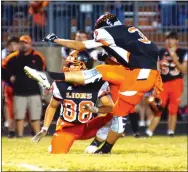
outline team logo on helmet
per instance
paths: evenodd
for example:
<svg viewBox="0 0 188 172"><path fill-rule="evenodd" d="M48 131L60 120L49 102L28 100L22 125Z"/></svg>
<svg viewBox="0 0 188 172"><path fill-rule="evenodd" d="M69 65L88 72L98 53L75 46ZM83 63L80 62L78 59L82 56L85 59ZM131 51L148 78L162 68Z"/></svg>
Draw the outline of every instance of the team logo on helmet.
<svg viewBox="0 0 188 172"><path fill-rule="evenodd" d="M107 26L120 25L122 24L117 18L115 15L108 13L106 14L105 14L99 17L96 22L95 25L95 29L96 29Z"/></svg>

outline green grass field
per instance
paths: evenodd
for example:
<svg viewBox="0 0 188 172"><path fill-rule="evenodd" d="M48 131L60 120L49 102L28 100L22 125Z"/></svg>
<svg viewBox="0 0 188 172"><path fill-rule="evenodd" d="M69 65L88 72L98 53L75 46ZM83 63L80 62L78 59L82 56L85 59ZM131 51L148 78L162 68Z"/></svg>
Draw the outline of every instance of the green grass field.
<svg viewBox="0 0 188 172"><path fill-rule="evenodd" d="M92 140L84 141L76 141L73 146L69 154L63 155L53 155L49 154L47 150L50 143L51 139L50 137L45 137L41 142L37 144L31 142L29 137L22 139L8 139L4 137L2 139L2 170L5 171L63 171L69 171L73 170L80 171L86 170L91 171L156 171L187 171L187 136L178 136L173 138L156 136L151 138L142 138L138 139L131 137L127 137L121 138L118 142L114 147L111 155L88 155L83 153L86 147L90 142Z"/></svg>

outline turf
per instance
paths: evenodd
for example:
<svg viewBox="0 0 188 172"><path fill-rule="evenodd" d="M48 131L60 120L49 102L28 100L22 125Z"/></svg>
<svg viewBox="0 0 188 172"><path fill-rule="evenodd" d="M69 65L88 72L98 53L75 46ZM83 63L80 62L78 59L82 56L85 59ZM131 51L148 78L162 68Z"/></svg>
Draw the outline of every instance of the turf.
<svg viewBox="0 0 188 172"><path fill-rule="evenodd" d="M64 171L70 171L72 170L81 171L85 170L90 171L154 171L187 171L187 136L178 136L173 138L158 136L150 138L142 138L138 139L131 137L127 137L121 138L118 142L114 147L111 155L89 155L82 153L91 140L85 141L76 141L73 146L69 154L63 155L55 155L49 154L47 150L50 143L51 138L47 137L43 138L40 143L36 144L31 142L29 137L22 139L8 139L4 137L2 139L2 171L25 171L23 170L31 171L40 171L36 169L32 170L28 167L24 167L23 164L28 164L47 171L55 171L59 170Z"/></svg>

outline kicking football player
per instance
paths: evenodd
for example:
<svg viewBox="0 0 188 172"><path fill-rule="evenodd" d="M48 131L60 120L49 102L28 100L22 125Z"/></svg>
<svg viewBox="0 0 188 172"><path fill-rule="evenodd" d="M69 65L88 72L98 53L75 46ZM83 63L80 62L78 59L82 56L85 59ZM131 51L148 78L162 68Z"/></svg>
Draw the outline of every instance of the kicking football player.
<svg viewBox="0 0 188 172"><path fill-rule="evenodd" d="M107 82L101 81L93 84L83 85L78 85L62 82L55 81L52 85L53 98L52 97L45 114L44 124L41 130L32 140L37 142L44 136L45 136L52 121L55 113L59 104L61 104L60 116L57 122L56 130L52 138L51 147L50 153L68 153L71 147L75 140L79 139L84 140L92 138L96 135L94 142L99 146L104 139L99 137L104 134L98 130L108 122L112 119L112 115L101 116L97 117L98 113L111 113L114 105L110 95L109 94L109 87ZM76 52L78 51L73 51L67 59L65 64L64 70L69 71L75 71L84 70L92 68L93 64L93 60L89 57L89 53L86 51ZM100 107L96 106L100 105Z"/></svg>
<svg viewBox="0 0 188 172"><path fill-rule="evenodd" d="M58 73L49 73L52 78L56 80L64 80L62 81L84 84L94 83L101 80L108 81L111 83L119 86L118 98L113 109L113 113L114 115L111 127L106 141L102 147L97 153L109 153L117 140L121 135L125 128L127 116L134 107L137 104L141 101L144 94L154 88L156 94L160 94L162 83L159 71L157 71L158 49L155 44L148 40L144 34L137 28L132 26L130 27L121 24L117 17L111 14L103 15L96 21L94 35L94 39L81 42L72 40L60 39L54 34L50 34L45 37L43 41L49 41L74 49L79 50L102 47L110 56L113 56L120 65L100 65L93 69L84 71L71 72L56 74ZM45 86L50 87L46 79L41 79L40 73L25 66L25 71ZM43 73L43 78L46 76Z"/></svg>

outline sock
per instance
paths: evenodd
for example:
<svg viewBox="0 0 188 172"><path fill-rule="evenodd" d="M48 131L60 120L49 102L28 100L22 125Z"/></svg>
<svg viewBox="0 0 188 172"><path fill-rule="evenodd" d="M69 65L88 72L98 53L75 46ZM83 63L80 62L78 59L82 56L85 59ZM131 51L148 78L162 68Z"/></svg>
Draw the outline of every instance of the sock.
<svg viewBox="0 0 188 172"><path fill-rule="evenodd" d="M151 124L151 120L147 120L146 123L147 127L148 126Z"/></svg>
<svg viewBox="0 0 188 172"><path fill-rule="evenodd" d="M100 146L102 142L99 141L95 138L90 145L98 147Z"/></svg>
<svg viewBox="0 0 188 172"><path fill-rule="evenodd" d="M145 121L141 121L143 120L139 121L139 126L141 127L145 127Z"/></svg>
<svg viewBox="0 0 188 172"><path fill-rule="evenodd" d="M174 134L174 131L172 130L168 130L167 134L168 132L168 135L173 134Z"/></svg>
<svg viewBox="0 0 188 172"><path fill-rule="evenodd" d="M101 149L100 150L105 153L107 153L111 152L111 150L114 144L109 144L106 140L105 142Z"/></svg>
<svg viewBox="0 0 188 172"><path fill-rule="evenodd" d="M139 118L138 117L138 113L134 112L136 113L130 113L129 116L132 128L133 132L134 133L138 133L139 131L139 127L138 122Z"/></svg>
<svg viewBox="0 0 188 172"><path fill-rule="evenodd" d="M62 80L63 81L65 80L65 76L63 72L62 73L57 73L57 72L49 72L49 71L47 73L51 79L53 79L53 80ZM48 76L47 76L48 77ZM49 79L49 78L48 79Z"/></svg>
<svg viewBox="0 0 188 172"><path fill-rule="evenodd" d="M146 134L151 137L153 134L153 132L149 130L146 130Z"/></svg>

